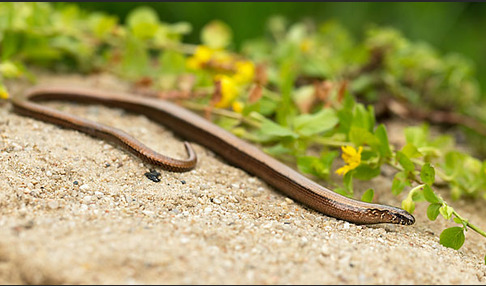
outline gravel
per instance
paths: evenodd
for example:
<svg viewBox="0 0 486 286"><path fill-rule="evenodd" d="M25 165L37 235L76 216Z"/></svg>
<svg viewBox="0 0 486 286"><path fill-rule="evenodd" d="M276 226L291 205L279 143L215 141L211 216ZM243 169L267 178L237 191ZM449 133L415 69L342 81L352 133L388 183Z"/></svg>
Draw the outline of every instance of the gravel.
<svg viewBox="0 0 486 286"><path fill-rule="evenodd" d="M486 284L485 239L468 230L465 246L457 251L439 245L439 233L446 227L455 225L440 218L434 222L427 221L425 204L418 204L415 213L417 221L413 226L382 225L362 226L335 219L306 208L269 187L259 179L229 165L199 145L193 144L198 156L198 166L188 173L171 173L143 163L136 157L103 141L84 134L13 114L9 104L0 104L0 243L0 284L284 284ZM185 152L181 139L173 136L172 132L141 117L105 107L93 108L77 105L52 103L51 105L70 113L93 119L136 133L142 142L169 156L184 158ZM44 76L38 80L42 83L65 83L117 90L127 89L127 85L105 74L91 77L67 76ZM358 196L369 187L374 187L379 202L399 206L402 198L389 194L391 179L390 175L355 185ZM480 227L486 229L484 201L473 203L453 202L453 207ZM153 167L160 172L161 182L153 182L143 175ZM14 83L9 87L16 92L26 87L26 83Z"/></svg>

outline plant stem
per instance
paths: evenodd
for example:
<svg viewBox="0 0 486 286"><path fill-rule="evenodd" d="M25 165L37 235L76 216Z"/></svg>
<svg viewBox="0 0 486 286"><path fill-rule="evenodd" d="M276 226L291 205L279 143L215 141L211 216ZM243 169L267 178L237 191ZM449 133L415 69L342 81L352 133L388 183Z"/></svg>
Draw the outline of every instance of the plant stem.
<svg viewBox="0 0 486 286"><path fill-rule="evenodd" d="M236 119L247 124L256 128L257 128L261 127L259 123L247 117L246 117L239 113L234 112L229 110L217 108L211 108L211 113L221 116ZM203 111L207 108L207 106L195 103L193 102L185 101L181 103L184 107L194 110Z"/></svg>
<svg viewBox="0 0 486 286"><path fill-rule="evenodd" d="M474 225L467 220L463 218L454 210L452 213L458 218L464 222L465 222L467 226L476 232L484 237L486 237L486 232L482 230L478 227Z"/></svg>

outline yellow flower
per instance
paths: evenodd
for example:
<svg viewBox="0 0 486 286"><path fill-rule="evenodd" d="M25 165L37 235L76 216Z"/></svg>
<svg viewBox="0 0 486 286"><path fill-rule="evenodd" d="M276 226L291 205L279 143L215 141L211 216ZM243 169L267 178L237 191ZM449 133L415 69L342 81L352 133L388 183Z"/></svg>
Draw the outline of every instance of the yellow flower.
<svg viewBox="0 0 486 286"><path fill-rule="evenodd" d="M221 91L222 97L220 101L215 104L216 107L221 108L225 108L229 106L234 100L237 96L239 91L238 87L234 79L226 75L225 75L220 74L215 76L215 80L219 80L221 83Z"/></svg>
<svg viewBox="0 0 486 286"><path fill-rule="evenodd" d="M232 107L234 111L241 114L243 111L244 105L245 104L240 101L235 101L234 103L233 101Z"/></svg>
<svg viewBox="0 0 486 286"><path fill-rule="evenodd" d="M8 99L9 98L9 94L4 86L0 83L0 98L4 99Z"/></svg>
<svg viewBox="0 0 486 286"><path fill-rule="evenodd" d="M308 53L311 49L313 45L313 43L311 39L307 38L308 39L304 39L300 44L300 48L303 53Z"/></svg>
<svg viewBox="0 0 486 286"><path fill-rule="evenodd" d="M214 50L216 51L213 56L212 59L215 63L215 65L223 66L225 65L229 65L233 62L234 58L231 54L224 50Z"/></svg>
<svg viewBox="0 0 486 286"><path fill-rule="evenodd" d="M188 68L196 70L202 68L202 66L206 63L210 61L215 51L215 50L212 49L206 46L201 45L197 47L195 52L193 56L187 59L186 64Z"/></svg>
<svg viewBox="0 0 486 286"><path fill-rule="evenodd" d="M235 63L236 71L234 77L234 78L237 83L243 84L248 83L252 81L255 74L255 67L253 63L249 61L239 61Z"/></svg>
<svg viewBox="0 0 486 286"><path fill-rule="evenodd" d="M361 154L363 149L361 145L357 150L351 146L342 146L341 148L343 153L342 154L342 159L345 161L346 165L336 170L336 173L340 175L344 175L351 170L355 169L356 168L360 165L361 161Z"/></svg>

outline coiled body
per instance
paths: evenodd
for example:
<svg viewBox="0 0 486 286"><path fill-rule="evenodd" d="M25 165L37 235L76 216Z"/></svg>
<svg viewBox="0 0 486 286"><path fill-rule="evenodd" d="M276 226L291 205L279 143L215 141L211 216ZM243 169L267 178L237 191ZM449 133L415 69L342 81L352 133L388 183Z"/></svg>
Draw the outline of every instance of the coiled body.
<svg viewBox="0 0 486 286"><path fill-rule="evenodd" d="M415 220L413 216L404 210L390 206L363 202L351 199L338 194L314 182L293 169L268 155L256 147L240 139L232 134L199 116L181 107L166 101L131 97L127 95L111 93L89 89L80 89L68 87L38 87L28 91L23 97L15 98L11 101L15 112L66 127L74 128L98 137L119 143L144 159L173 171L186 171L195 166L195 154L187 143L186 146L189 156L187 160L171 161L166 156L156 157L149 148L136 142L119 138L120 134L118 129L105 126L62 113L36 103L36 101L59 100L101 104L112 107L116 107L144 115L170 129L181 137L207 147L230 163L262 179L275 188L293 199L327 215L358 224L392 223L396 224L409 225L413 224ZM161 158L163 162L160 164L156 161Z"/></svg>

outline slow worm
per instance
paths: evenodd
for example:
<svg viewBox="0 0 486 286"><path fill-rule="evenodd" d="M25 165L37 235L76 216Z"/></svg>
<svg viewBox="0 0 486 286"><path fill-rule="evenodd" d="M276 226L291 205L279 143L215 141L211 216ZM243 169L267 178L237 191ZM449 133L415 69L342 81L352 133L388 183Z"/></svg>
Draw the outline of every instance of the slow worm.
<svg viewBox="0 0 486 286"><path fill-rule="evenodd" d="M181 137L207 147L230 163L260 178L275 188L293 199L326 215L358 224L366 224L389 223L407 225L412 225L416 221L411 214L402 209L386 205L362 202L338 194L318 184L286 165L266 154L258 148L184 108L172 103L157 99L139 98L126 94L101 91L91 89L67 87L38 87L28 90L24 95L12 98L13 109L16 113L52 123L65 127L76 129L94 136L120 144L143 159L171 171L181 172L191 170L196 164L196 156L189 144L185 141L188 159L178 160L161 155L144 145L123 131L71 115L59 111L37 103L41 101L58 100L102 105L121 108L133 112L145 115L152 120L166 126Z"/></svg>

